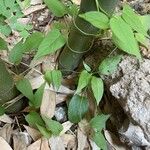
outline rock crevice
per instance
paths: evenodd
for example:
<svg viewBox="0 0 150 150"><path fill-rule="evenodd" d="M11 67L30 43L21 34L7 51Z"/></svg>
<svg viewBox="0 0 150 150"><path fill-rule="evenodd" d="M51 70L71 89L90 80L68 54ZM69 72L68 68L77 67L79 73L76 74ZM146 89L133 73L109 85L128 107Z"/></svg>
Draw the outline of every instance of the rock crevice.
<svg viewBox="0 0 150 150"><path fill-rule="evenodd" d="M112 94L117 100L120 104L124 110L124 112L128 115L130 122L128 127L124 133L122 129L122 131L119 131L136 145L141 146L150 146L150 60L148 59L144 59L140 62L135 58L133 57L125 56L120 63L118 67L118 71L111 76L112 80L111 84L110 85L110 90Z"/></svg>

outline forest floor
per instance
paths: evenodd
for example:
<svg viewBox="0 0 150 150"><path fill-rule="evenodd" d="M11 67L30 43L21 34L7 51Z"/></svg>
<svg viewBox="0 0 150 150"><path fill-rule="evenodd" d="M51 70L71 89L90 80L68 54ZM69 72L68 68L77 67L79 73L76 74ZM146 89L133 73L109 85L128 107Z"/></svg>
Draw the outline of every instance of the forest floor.
<svg viewBox="0 0 150 150"><path fill-rule="evenodd" d="M63 130L60 134L60 136L54 137L47 139L42 136L39 131L31 127L26 123L24 119L24 115L30 111L28 106L24 110L17 114L6 115L0 116L0 150L66 150L97 150L99 149L95 143L85 134L87 121L83 119L78 125L72 123L68 120L67 111L67 105L66 101L69 95L74 93L74 74L65 79L62 81L63 83L60 88L57 92L52 88L45 88L44 93L43 100L40 109L41 113L55 119L60 122L63 126ZM25 75L30 81L33 90L39 88L44 81L43 77L43 73L48 69L52 70L56 68L58 64L57 60L58 52L54 55L50 55L43 58L37 61L31 63L33 56L32 54L25 54L20 64L16 66L9 62L8 55L9 52L3 51L0 54L0 55L10 69L12 74L16 77ZM70 17L58 18L54 17L47 7L44 5L42 0L32 0L26 7L22 8L22 12L24 13L24 17L17 20L25 25L30 24L34 27L30 31L30 33L37 31L48 33L51 29L55 22L59 21L68 26L70 22ZM104 134L108 144L108 149L113 150L126 150L130 149L137 150L141 150L145 148L137 145L133 145L129 142L121 141L118 135L109 124L108 121L108 128L104 129ZM125 0L121 3L127 2L141 15L150 13L150 0ZM19 31L14 31L11 35L7 37L3 37L9 44L10 49L17 43L22 39ZM96 40L94 46L95 49L99 49L100 46L103 49L109 49L113 46L110 41L103 41ZM104 101L101 105L102 109L107 111L109 108L106 103L106 99L112 99L110 92L106 90L104 97ZM85 62L89 63L93 63L98 56L96 51L95 53L85 59ZM150 59L150 49L141 48L143 55L146 59ZM116 107L113 111L118 107L118 112L123 114L121 117L124 117L124 113L122 109L116 103ZM71 0L78 5L80 4L80 0ZM106 85L107 87L107 80Z"/></svg>

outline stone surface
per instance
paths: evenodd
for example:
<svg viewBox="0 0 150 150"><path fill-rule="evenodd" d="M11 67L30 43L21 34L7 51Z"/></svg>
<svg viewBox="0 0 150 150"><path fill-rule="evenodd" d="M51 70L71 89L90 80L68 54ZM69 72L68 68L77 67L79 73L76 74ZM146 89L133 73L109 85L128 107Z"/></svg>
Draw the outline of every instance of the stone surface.
<svg viewBox="0 0 150 150"><path fill-rule="evenodd" d="M121 132L123 134L136 145L140 146L147 145L145 146L150 146L150 60L148 59L144 59L140 62L136 59L133 57L125 56L119 65L118 70L115 74L112 75L112 80L110 88L110 90L112 94L117 100L120 104L129 118L130 122L130 123L128 127L125 132ZM132 133L136 133L135 137L133 137Z"/></svg>
<svg viewBox="0 0 150 150"><path fill-rule="evenodd" d="M55 117L57 121L61 122L65 122L67 119L66 113L66 109L63 107L56 107L55 112Z"/></svg>
<svg viewBox="0 0 150 150"><path fill-rule="evenodd" d="M142 130L138 125L134 125L133 123L129 121L128 126L127 124L128 120L126 120L123 125L121 129L119 131L120 135L121 133L121 138L123 142L128 143L128 145L132 146L130 147L134 147L136 146L137 148L141 146L150 146L150 143L145 139L144 134Z"/></svg>

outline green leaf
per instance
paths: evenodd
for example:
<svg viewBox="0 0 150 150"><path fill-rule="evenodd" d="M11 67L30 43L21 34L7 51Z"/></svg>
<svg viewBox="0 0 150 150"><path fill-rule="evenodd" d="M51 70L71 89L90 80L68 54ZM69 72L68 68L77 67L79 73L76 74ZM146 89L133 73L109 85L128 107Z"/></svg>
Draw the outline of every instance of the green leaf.
<svg viewBox="0 0 150 150"><path fill-rule="evenodd" d="M0 50L8 50L7 44L0 36Z"/></svg>
<svg viewBox="0 0 150 150"><path fill-rule="evenodd" d="M1 14L7 18L9 18L11 15L11 11L6 9L8 8L7 7L10 8L7 6L6 6L6 2L3 0L1 0L0 6L0 10ZM6 0L6 1L7 1L8 0Z"/></svg>
<svg viewBox="0 0 150 150"><path fill-rule="evenodd" d="M145 27L143 25L140 19L139 15L137 15L129 5L124 5L123 9L122 18L129 24L132 29L133 27L133 31L134 30L146 36L147 36L147 31Z"/></svg>
<svg viewBox="0 0 150 150"><path fill-rule="evenodd" d="M145 16L140 16L140 19L142 23L146 30L147 32L150 28L150 15L143 15Z"/></svg>
<svg viewBox="0 0 150 150"><path fill-rule="evenodd" d="M19 42L14 46L9 55L9 59L12 63L17 64L19 64L21 62L23 55L24 52L30 52L32 50L38 49L38 48L44 37L42 33L38 32L34 32L36 33L31 34L26 40L23 44L22 41Z"/></svg>
<svg viewBox="0 0 150 150"><path fill-rule="evenodd" d="M29 7L31 2L31 0L23 0L25 1L16 0L16 1L21 8L23 10Z"/></svg>
<svg viewBox="0 0 150 150"><path fill-rule="evenodd" d="M107 121L110 116L111 115L106 115L102 114L100 115L99 115L91 119L90 124L90 125L93 129L93 130L97 132L98 131L102 131L103 128L105 128L106 121Z"/></svg>
<svg viewBox="0 0 150 150"><path fill-rule="evenodd" d="M62 17L63 16L67 13L66 8L64 4L58 0L44 0L44 2L53 14L58 17Z"/></svg>
<svg viewBox="0 0 150 150"><path fill-rule="evenodd" d="M82 89L86 87L88 84L91 78L91 74L90 74L85 70L83 70L80 75L78 83L78 87L77 88L76 93L80 93Z"/></svg>
<svg viewBox="0 0 150 150"><path fill-rule="evenodd" d="M113 35L113 37L112 38L114 42L119 48L128 53L134 55L138 58L141 58L141 56L138 43L135 38L134 35L134 34L130 26L120 17L113 17L113 19L112 17L110 21L110 25Z"/></svg>
<svg viewBox="0 0 150 150"><path fill-rule="evenodd" d="M83 117L84 117L88 110L88 99L87 101L86 97L82 97L78 95L74 95L71 100L69 104L68 113L69 120L73 123L77 123L80 122Z"/></svg>
<svg viewBox="0 0 150 150"><path fill-rule="evenodd" d="M91 70L91 69L89 65L87 65L83 60L83 64L86 71L87 70L89 73Z"/></svg>
<svg viewBox="0 0 150 150"><path fill-rule="evenodd" d="M11 32L11 28L7 25L0 25L0 33L4 34L5 36L9 36Z"/></svg>
<svg viewBox="0 0 150 150"><path fill-rule="evenodd" d="M19 80L16 84L17 89L26 97L31 101L31 104L34 100L34 97L31 85L28 79L24 78L24 79Z"/></svg>
<svg viewBox="0 0 150 150"><path fill-rule="evenodd" d="M51 136L51 132L49 131L44 127L38 124L36 124L37 127L40 132L45 138L49 139Z"/></svg>
<svg viewBox="0 0 150 150"><path fill-rule="evenodd" d="M32 50L38 49L39 45L40 45L44 38L44 37L43 33L39 32L35 32L31 34L26 40L24 44L25 50L25 52L30 52Z"/></svg>
<svg viewBox="0 0 150 150"><path fill-rule="evenodd" d="M11 8L14 6L15 0L10 0L12 1L8 0L4 0L5 6Z"/></svg>
<svg viewBox="0 0 150 150"><path fill-rule="evenodd" d="M22 12L21 11L19 6L16 2L15 4L15 0L10 0L12 1L8 0L1 0L1 2L0 7L1 7L0 11L2 14L3 15L8 19L9 19L10 22L10 19L14 16L19 17L18 14Z"/></svg>
<svg viewBox="0 0 150 150"><path fill-rule="evenodd" d="M16 23L12 23L10 24L11 28L15 30L20 31L24 30L26 25L22 24L18 22L14 22Z"/></svg>
<svg viewBox="0 0 150 150"><path fill-rule="evenodd" d="M30 35L28 31L24 30L20 32L19 31L20 36L24 39L28 39L26 38L30 36Z"/></svg>
<svg viewBox="0 0 150 150"><path fill-rule="evenodd" d="M0 24L4 25L5 23L6 25L5 21L6 17L5 19L5 15L4 17L0 12Z"/></svg>
<svg viewBox="0 0 150 150"><path fill-rule="evenodd" d="M93 76L91 80L91 86L94 96L96 100L97 104L98 105L102 98L104 91L104 86L103 82L101 78L98 78Z"/></svg>
<svg viewBox="0 0 150 150"><path fill-rule="evenodd" d="M1 106L0 107L0 116L4 115L5 113L5 108Z"/></svg>
<svg viewBox="0 0 150 150"><path fill-rule="evenodd" d="M78 11L79 9L78 5L74 4L75 3L70 3L68 7L67 8L69 14L74 17L78 15Z"/></svg>
<svg viewBox="0 0 150 150"><path fill-rule="evenodd" d="M62 75L61 71L57 70L52 70L51 73L51 81L53 85L56 89L57 90L58 90L61 84L62 79Z"/></svg>
<svg viewBox="0 0 150 150"><path fill-rule="evenodd" d="M25 0L23 1L22 2L22 8L25 9L29 7L30 7L31 0Z"/></svg>
<svg viewBox="0 0 150 150"><path fill-rule="evenodd" d="M143 34L139 33L135 33L135 36L136 40L146 47L148 50L149 46L149 41Z"/></svg>
<svg viewBox="0 0 150 150"><path fill-rule="evenodd" d="M107 144L105 139L102 133L100 132L95 132L92 138L92 139L96 144L97 146L103 150L107 150Z"/></svg>
<svg viewBox="0 0 150 150"><path fill-rule="evenodd" d="M53 135L57 135L56 136L60 134L60 133L63 129L63 127L60 123L49 118L44 116L42 116L43 119L45 123L48 130L52 132Z"/></svg>
<svg viewBox="0 0 150 150"><path fill-rule="evenodd" d="M37 90L34 95L34 101L31 102L35 108L39 108L41 105L42 100L45 86L45 83L43 83Z"/></svg>
<svg viewBox="0 0 150 150"><path fill-rule="evenodd" d="M61 84L62 79L62 75L61 71L57 70L54 70L50 71L46 71L45 76L44 75L46 82L47 80L48 84L51 84L51 82L56 89L57 90L58 90Z"/></svg>
<svg viewBox="0 0 150 150"><path fill-rule="evenodd" d="M45 126L44 122L41 117L37 112L30 112L29 114L25 116L25 119L31 127L36 128L37 128L37 124L43 126Z"/></svg>
<svg viewBox="0 0 150 150"><path fill-rule="evenodd" d="M109 57L108 57L103 60L100 65L99 68L100 73L104 75L109 75L116 71L117 67L117 66L121 60L122 56L123 55L117 55Z"/></svg>
<svg viewBox="0 0 150 150"><path fill-rule="evenodd" d="M104 14L100 12L96 11L92 11L88 12L84 14L80 14L79 16L89 22L94 26L101 29L108 29L109 27L109 18Z"/></svg>
<svg viewBox="0 0 150 150"><path fill-rule="evenodd" d="M10 62L14 63L15 64L19 64L21 61L23 56L23 52L25 51L22 41L21 41L17 43L10 52L9 57Z"/></svg>
<svg viewBox="0 0 150 150"><path fill-rule="evenodd" d="M61 22L54 22L52 25L53 29L64 30L68 30L68 27L66 26L67 25Z"/></svg>
<svg viewBox="0 0 150 150"><path fill-rule="evenodd" d="M41 43L38 49L37 53L34 58L35 59L37 59L48 54L53 53L64 45L66 41L65 40L65 39L61 33L58 31L60 30L54 29L53 30L49 32Z"/></svg>

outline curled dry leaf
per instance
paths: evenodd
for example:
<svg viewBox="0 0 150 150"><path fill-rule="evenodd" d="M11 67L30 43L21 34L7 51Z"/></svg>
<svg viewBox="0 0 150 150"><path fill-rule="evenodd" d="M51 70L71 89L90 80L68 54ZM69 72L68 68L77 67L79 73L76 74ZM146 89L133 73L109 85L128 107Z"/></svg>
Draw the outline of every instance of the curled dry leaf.
<svg viewBox="0 0 150 150"><path fill-rule="evenodd" d="M24 127L28 133L32 138L34 141L39 140L37 139L41 138L41 133L37 130L28 126L24 125Z"/></svg>
<svg viewBox="0 0 150 150"><path fill-rule="evenodd" d="M12 124L13 122L13 121L8 115L4 114L5 115L0 116L0 121L4 122L5 123Z"/></svg>
<svg viewBox="0 0 150 150"><path fill-rule="evenodd" d="M23 10L23 14L26 16L34 12L44 9L46 6L44 5L34 5L36 6L32 6L28 8L25 10Z"/></svg>
<svg viewBox="0 0 150 150"><path fill-rule="evenodd" d="M42 83L43 84L45 82L44 77L42 74L41 76L34 78L30 79L30 84L31 82L32 89L36 89L40 87ZM71 90L68 88L62 85L61 85L57 92L57 93L66 94L73 94L74 92L75 91ZM45 89L50 89L48 90L55 91L56 92L53 87L53 86L46 85Z"/></svg>
<svg viewBox="0 0 150 150"><path fill-rule="evenodd" d="M54 116L56 104L56 93L50 90L46 89L44 91L42 102L40 109L41 115L45 116L49 118L52 118Z"/></svg>
<svg viewBox="0 0 150 150"><path fill-rule="evenodd" d="M29 146L28 146L27 150L50 150L48 140L46 138L42 138L38 140Z"/></svg>
<svg viewBox="0 0 150 150"><path fill-rule="evenodd" d="M6 140L6 142L10 143L11 135L12 137L13 130L11 126L11 124L5 124L0 130L0 136Z"/></svg>
<svg viewBox="0 0 150 150"><path fill-rule="evenodd" d="M59 137L53 137L53 136L49 139L49 143L51 150L65 150L65 147L63 142L61 138Z"/></svg>
<svg viewBox="0 0 150 150"><path fill-rule="evenodd" d="M0 137L0 149L3 150L12 150L12 149L8 143L3 139L5 138Z"/></svg>

